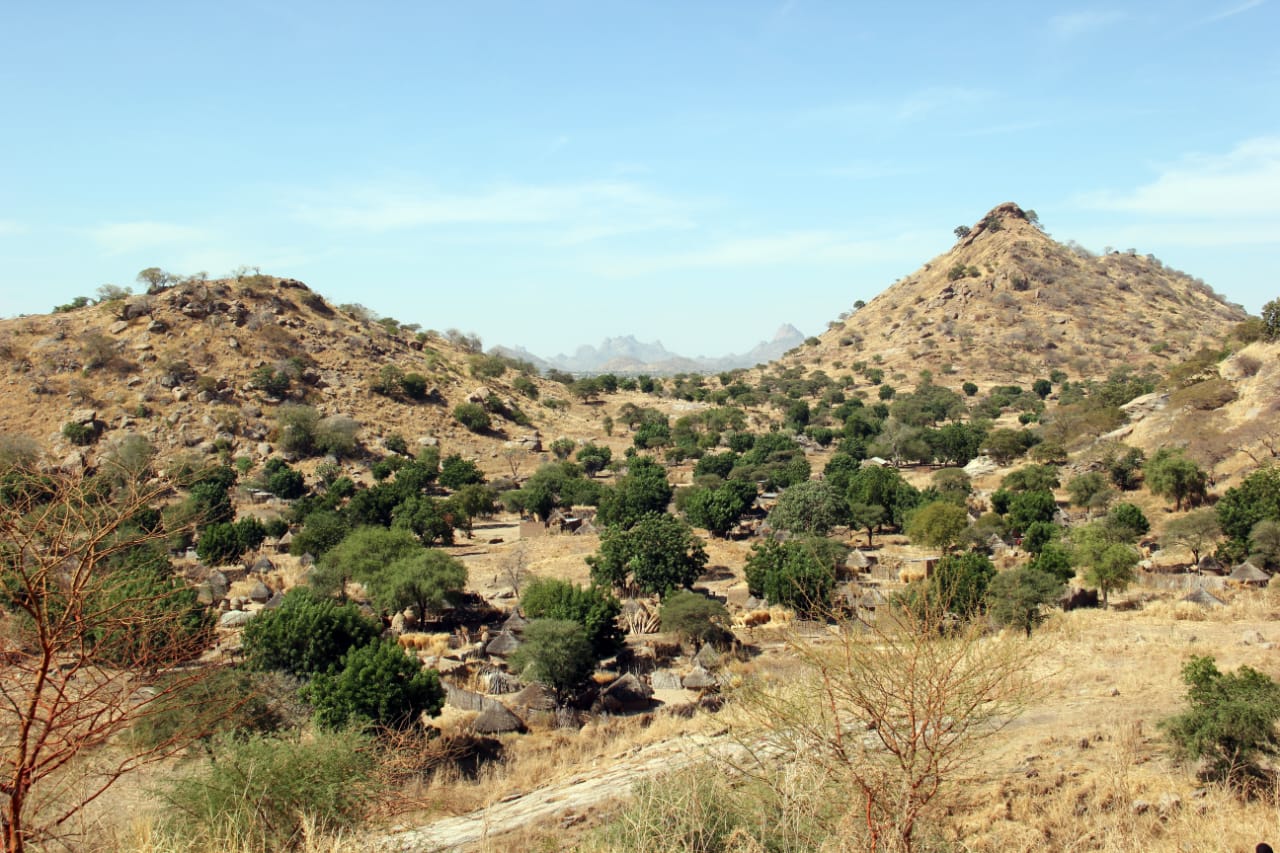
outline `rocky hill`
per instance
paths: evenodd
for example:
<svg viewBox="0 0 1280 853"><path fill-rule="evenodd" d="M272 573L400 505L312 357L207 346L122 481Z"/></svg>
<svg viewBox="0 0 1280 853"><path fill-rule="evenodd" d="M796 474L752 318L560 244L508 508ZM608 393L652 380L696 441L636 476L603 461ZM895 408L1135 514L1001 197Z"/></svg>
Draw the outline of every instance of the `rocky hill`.
<svg viewBox="0 0 1280 853"><path fill-rule="evenodd" d="M287 403L310 404L320 417L347 418L357 424L359 444L380 451L391 436L403 437L411 448L432 442L486 461L495 472L504 468L503 450L534 448L542 435L595 432L582 419L596 416L570 405L562 385L524 376L472 350L473 341L416 333L391 322L377 322L356 308L336 308L299 281L256 275L226 280L188 280L169 288L54 313L0 320L0 435L26 435L57 457L76 464L117 437L132 432L146 437L163 455L186 450L263 458L275 450L278 412ZM492 428L480 434L469 432L452 417L455 405L470 400L483 401L494 412ZM77 445L63 430L68 422L90 431ZM421 378L410 394L393 381L411 373ZM383 394L374 390L388 378L394 386Z"/></svg>
<svg viewBox="0 0 1280 853"><path fill-rule="evenodd" d="M782 366L824 370L835 377L860 362L878 365L888 377L898 372L914 380L922 369L930 369L940 382L946 377L983 384L1030 381L1059 369L1074 379L1103 377L1118 366L1168 368L1208 344L1220 344L1229 329L1247 315L1239 306L1229 304L1202 281L1164 266L1158 259L1131 251L1096 256L1079 247L1055 242L1018 205L1007 203L997 206L961 235L953 248L830 325L815 346L805 346L782 359Z"/></svg>

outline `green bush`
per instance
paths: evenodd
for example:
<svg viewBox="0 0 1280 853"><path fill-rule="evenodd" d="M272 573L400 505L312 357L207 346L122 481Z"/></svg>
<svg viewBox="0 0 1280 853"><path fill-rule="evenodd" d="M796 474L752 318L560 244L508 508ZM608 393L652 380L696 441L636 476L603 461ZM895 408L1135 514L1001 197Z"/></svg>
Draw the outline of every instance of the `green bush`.
<svg viewBox="0 0 1280 853"><path fill-rule="evenodd" d="M456 420L470 431L479 433L488 430L491 425L490 415L483 405L476 403L463 403L456 406L453 411L453 415Z"/></svg>
<svg viewBox="0 0 1280 853"><path fill-rule="evenodd" d="M753 545L745 564L745 574L750 595L765 598L771 603L789 607L801 615L824 614L830 610L830 596L835 584L835 563L844 557L845 549L837 543L821 538L797 539L781 543L769 540Z"/></svg>
<svg viewBox="0 0 1280 853"><path fill-rule="evenodd" d="M696 642L709 642L719 646L728 646L734 638L729 628L730 620L727 609L719 601L691 591L679 590L664 597L660 610L660 624L663 631L677 634L683 638Z"/></svg>
<svg viewBox="0 0 1280 853"><path fill-rule="evenodd" d="M334 673L319 674L302 690L302 697L314 706L317 720L323 728L338 729L351 725L370 726L389 729L405 729L415 724L421 714L436 716L443 705L444 693L436 671L423 669L417 658L408 656L395 642L380 641L353 648L344 656L341 669Z"/></svg>
<svg viewBox="0 0 1280 853"><path fill-rule="evenodd" d="M575 620L539 619L529 623L525 630L522 644L511 658L513 671L521 672L550 687L563 699L586 682L594 670L596 658L585 628Z"/></svg>
<svg viewBox="0 0 1280 853"><path fill-rule="evenodd" d="M1192 657L1182 669L1182 679L1188 685L1187 700L1189 707L1184 713L1163 720L1160 725L1172 743L1177 756L1183 759L1206 760L1211 775L1240 786L1253 779L1270 786L1266 776L1258 770L1258 757L1280 755L1280 740L1277 736L1276 725L1280 720L1280 686L1270 677L1247 666L1242 666L1234 673L1221 673L1211 656Z"/></svg>
<svg viewBox="0 0 1280 853"><path fill-rule="evenodd" d="M97 431L91 426L75 422L66 422L63 426L61 432L64 437L73 444L79 446L86 446L93 443L97 436Z"/></svg>
<svg viewBox="0 0 1280 853"><path fill-rule="evenodd" d="M381 625L363 615L355 605L338 603L331 599L318 597L304 587L288 592L279 608L263 612L245 626L243 636L244 650L249 666L261 670L277 670L299 677L306 678L335 669L350 649L372 643L381 634Z"/></svg>
<svg viewBox="0 0 1280 853"><path fill-rule="evenodd" d="M617 622L622 603L608 590L597 586L581 587L563 580L537 578L528 583L521 596L520 604L525 616L530 619L546 619L571 620L583 626L597 659L607 658L617 653L623 644L624 635Z"/></svg>
<svg viewBox="0 0 1280 853"><path fill-rule="evenodd" d="M213 741L221 735L244 737L254 733L267 734L280 730L284 722L278 710L271 706L255 680L264 677L232 668L209 669L205 676L192 681L182 674L163 681L159 689L165 694L154 711L138 719L129 731L130 743L146 749L156 748L169 743L190 742L210 749Z"/></svg>
<svg viewBox="0 0 1280 853"><path fill-rule="evenodd" d="M319 732L304 741L259 735L238 741L226 736L215 743L216 760L166 786L166 832L174 838L209 849L276 851L300 847L307 829L328 835L360 826L369 799L376 795L372 738L357 732Z"/></svg>
<svg viewBox="0 0 1280 853"><path fill-rule="evenodd" d="M486 479L478 466L474 461L466 459L457 454L451 454L442 460L438 477L438 481L441 486L451 490L457 490L467 485L483 483Z"/></svg>

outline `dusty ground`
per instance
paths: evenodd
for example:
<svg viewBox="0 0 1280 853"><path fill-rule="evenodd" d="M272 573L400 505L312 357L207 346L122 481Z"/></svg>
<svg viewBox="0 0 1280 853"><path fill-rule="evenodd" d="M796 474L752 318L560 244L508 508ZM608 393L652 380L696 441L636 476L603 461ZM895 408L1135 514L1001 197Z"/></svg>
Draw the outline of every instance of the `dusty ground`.
<svg viewBox="0 0 1280 853"><path fill-rule="evenodd" d="M1275 643L1280 642L1280 603L1264 592L1238 593L1227 609L1209 614L1158 600L1135 612L1080 611L1056 616L1031 640L1005 636L991 641L1024 643L1037 690L1028 708L979 755L946 826L950 837L967 851L1064 850L1250 850L1258 840L1280 838L1280 812L1265 804L1242 808L1219 790L1202 788L1191 771L1170 761L1156 723L1181 708L1184 692L1179 669L1194 654L1212 654L1224 671L1246 664L1277 677L1280 673ZM569 849L582 837L567 828L587 826L639 777L670 771L693 761L719 762L734 745L704 716L697 731L558 768L553 777L532 790L511 793L470 812L431 821L379 839L383 850L502 850L514 843L512 833L544 850ZM786 652L768 636L759 636L764 651L756 668L785 666Z"/></svg>

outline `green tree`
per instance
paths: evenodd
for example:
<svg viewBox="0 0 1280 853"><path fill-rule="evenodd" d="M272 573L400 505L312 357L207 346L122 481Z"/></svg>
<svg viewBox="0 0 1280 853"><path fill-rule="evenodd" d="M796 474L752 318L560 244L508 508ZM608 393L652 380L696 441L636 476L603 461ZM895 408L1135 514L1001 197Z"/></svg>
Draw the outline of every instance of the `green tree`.
<svg viewBox="0 0 1280 853"><path fill-rule="evenodd" d="M445 488L456 491L466 485L482 483L486 480L475 461L466 459L457 454L452 454L442 459L438 476L438 483Z"/></svg>
<svg viewBox="0 0 1280 853"><path fill-rule="evenodd" d="M1086 530L1076 548L1076 560L1085 567L1084 580L1102 592L1104 608L1108 604L1110 591L1122 591L1135 579L1134 570L1139 560L1139 554L1129 545L1107 541L1104 535L1090 535Z"/></svg>
<svg viewBox="0 0 1280 853"><path fill-rule="evenodd" d="M386 611L396 611L411 607L415 607L423 619L438 613L448 604L456 602L467 581L467 569L462 562L437 549L429 548L418 548L377 570L368 580L368 587L377 605Z"/></svg>
<svg viewBox="0 0 1280 853"><path fill-rule="evenodd" d="M409 656L394 642L377 641L353 648L343 657L341 670L317 675L302 691L303 698L313 705L320 726L338 730L352 724L389 729L405 729L416 723L420 715L437 716L444 703L444 692L436 671L423 669L417 659Z"/></svg>
<svg viewBox="0 0 1280 853"><path fill-rule="evenodd" d="M1034 628L1045 619L1043 607L1054 602L1061 594L1064 584L1052 575L1026 566L997 574L991 581L986 592L988 612L996 624L1021 629L1030 637Z"/></svg>
<svg viewBox="0 0 1280 853"><path fill-rule="evenodd" d="M306 517L302 528L294 538L290 546L290 553L296 556L309 554L317 558L321 557L344 539L351 529L346 518L336 511L322 509L309 513Z"/></svg>
<svg viewBox="0 0 1280 853"><path fill-rule="evenodd" d="M1166 524L1160 540L1165 547L1173 545L1181 546L1191 551L1194 562L1198 564L1203 553L1214 546L1221 536L1222 532L1215 509L1206 507L1194 510L1179 518L1173 519Z"/></svg>
<svg viewBox="0 0 1280 853"><path fill-rule="evenodd" d="M306 493L305 479L302 473L293 469L283 460L276 457L269 459L264 467L264 485L267 491L284 500L294 500Z"/></svg>
<svg viewBox="0 0 1280 853"><path fill-rule="evenodd" d="M339 544L328 551L315 566L311 576L311 586L322 593L335 593L344 598L346 583L354 579L366 582L374 578L389 564L424 549L408 529L391 529L373 526L364 526L352 530Z"/></svg>
<svg viewBox="0 0 1280 853"><path fill-rule="evenodd" d="M555 457L560 460L567 460L577 447L577 443L574 440L564 437L553 440L548 447Z"/></svg>
<svg viewBox="0 0 1280 853"><path fill-rule="evenodd" d="M773 527L798 534L815 535L825 535L835 526L843 521L847 513L845 501L832 485L823 480L811 480L793 485L782 492L774 508L769 514L769 522Z"/></svg>
<svg viewBox="0 0 1280 853"><path fill-rule="evenodd" d="M528 583L521 595L520 604L525 617L533 620L548 619L573 621L583 626L596 659L603 659L618 653L624 641L624 635L617 622L621 609L621 603L607 588L598 586L582 587L563 580L536 578Z"/></svg>
<svg viewBox="0 0 1280 853"><path fill-rule="evenodd" d="M867 537L867 548L873 547L873 533L876 528L883 524L886 518L886 512L884 507L876 504L856 503L851 503L849 507L849 515L850 525L855 529L865 530Z"/></svg>
<svg viewBox="0 0 1280 853"><path fill-rule="evenodd" d="M1045 545L1040 552L1028 565L1031 569L1051 576L1063 583L1070 581L1075 575L1075 569L1072 563L1072 553L1059 542L1052 542Z"/></svg>
<svg viewBox="0 0 1280 853"><path fill-rule="evenodd" d="M1212 774L1237 786L1244 786L1250 779L1260 781L1267 777L1258 768L1258 757L1276 755L1280 750L1280 739L1275 726L1280 719L1280 686L1270 677L1247 666L1242 666L1234 673L1221 673L1212 657L1196 656L1183 667L1182 678L1188 687L1186 711L1160 722L1180 758L1206 761Z"/></svg>
<svg viewBox="0 0 1280 853"><path fill-rule="evenodd" d="M1229 538L1244 543L1255 525L1263 519L1280 520L1280 468L1266 467L1249 474L1238 486L1228 489L1214 507L1223 533Z"/></svg>
<svg viewBox="0 0 1280 853"><path fill-rule="evenodd" d="M1184 502L1190 507L1198 505L1204 501L1206 495L1207 475L1196 463L1184 456L1181 450L1162 448L1144 465L1145 479L1153 494L1171 498L1175 501L1175 511L1181 510Z"/></svg>
<svg viewBox="0 0 1280 853"><path fill-rule="evenodd" d="M1058 471L1053 465L1030 464L1009 473L1002 479L1001 487L1011 492L1044 491L1051 491L1059 487L1060 481Z"/></svg>
<svg viewBox="0 0 1280 853"><path fill-rule="evenodd" d="M1039 555L1046 546L1058 540L1061 536L1063 528L1051 522L1037 521L1029 524L1023 532L1022 549L1033 555Z"/></svg>
<svg viewBox="0 0 1280 853"><path fill-rule="evenodd" d="M1141 449L1116 444L1101 459L1113 484L1118 488L1125 491L1136 490L1140 484L1145 456Z"/></svg>
<svg viewBox="0 0 1280 853"><path fill-rule="evenodd" d="M1107 492L1108 488L1107 480L1101 472L1091 471L1075 477L1067 484L1067 489L1072 505L1079 507L1089 507L1094 505L1099 496Z"/></svg>
<svg viewBox="0 0 1280 853"><path fill-rule="evenodd" d="M716 488L696 487L686 490L682 507L690 524L707 529L714 536L724 536L753 504L757 495L756 486L751 483L729 480Z"/></svg>
<svg viewBox="0 0 1280 853"><path fill-rule="evenodd" d="M282 450L304 456L312 454L316 446L316 432L320 419L319 414L315 408L301 404L285 403L278 408L276 419L277 440Z"/></svg>
<svg viewBox="0 0 1280 853"><path fill-rule="evenodd" d="M665 513L650 513L639 520L630 528L610 527L602 534L599 551L587 559L593 581L602 586L623 587L629 578L641 591L662 593L675 588L690 587L701 574L709 558L702 543L687 524Z"/></svg>
<svg viewBox="0 0 1280 853"><path fill-rule="evenodd" d="M936 501L917 509L910 517L906 526L906 532L912 541L934 548L939 548L945 553L952 551L963 538L969 525L968 515L965 509L947 501Z"/></svg>
<svg viewBox="0 0 1280 853"><path fill-rule="evenodd" d="M1015 532L1023 533L1035 522L1051 522L1057 516L1057 504L1051 492L1045 491L1028 491L1016 494L1010 499L1008 509L1008 520L1010 528Z"/></svg>
<svg viewBox="0 0 1280 853"><path fill-rule="evenodd" d="M1256 523L1250 534L1249 541L1249 559L1262 564L1265 568L1272 570L1280 566L1280 522L1269 519L1265 519Z"/></svg>
<svg viewBox="0 0 1280 853"><path fill-rule="evenodd" d="M578 449L576 459L588 476L592 476L605 468L612 459L612 450L608 447L588 442Z"/></svg>
<svg viewBox="0 0 1280 853"><path fill-rule="evenodd" d="M733 639L728 611L719 601L691 591L681 590L665 596L662 601L659 615L661 628L665 632L674 633L687 640L700 643L708 642L721 646L729 645Z"/></svg>
<svg viewBox="0 0 1280 853"><path fill-rule="evenodd" d="M874 465L870 465L859 470L851 477L846 497L851 505L880 506L883 510L883 523L900 527L905 521L906 515L919 502L920 492L905 481L896 469Z"/></svg>
<svg viewBox="0 0 1280 853"><path fill-rule="evenodd" d="M1280 338L1280 299L1274 299L1264 304L1261 313L1265 340L1274 341Z"/></svg>
<svg viewBox="0 0 1280 853"><path fill-rule="evenodd" d="M1150 530L1150 524L1145 515L1139 507L1130 503L1121 503L1111 506L1105 521L1107 525L1122 531L1128 541L1136 541Z"/></svg>
<svg viewBox="0 0 1280 853"><path fill-rule="evenodd" d="M835 584L835 562L843 558L846 549L829 540L814 537L780 542L769 540L754 544L745 564L744 571L750 594L767 599L771 603L789 607L802 616L827 614L830 610L831 594Z"/></svg>
<svg viewBox="0 0 1280 853"><path fill-rule="evenodd" d="M281 607L263 612L244 627L243 641L246 658L252 668L267 671L281 671L302 678L308 678L340 666L341 658L352 648L369 644L379 636L382 626L363 615L355 605L338 603L331 599L318 597L304 587L286 593Z"/></svg>
<svg viewBox="0 0 1280 853"><path fill-rule="evenodd" d="M512 668L553 689L562 702L588 680L595 668L594 650L583 626L576 621L553 619L532 620L525 629L522 644L511 657Z"/></svg>
<svg viewBox="0 0 1280 853"><path fill-rule="evenodd" d="M971 551L958 554L950 554L940 559L931 577L927 582L934 600L947 612L956 614L968 619L981 612L984 606L988 586L996 574L994 565L985 555Z"/></svg>
<svg viewBox="0 0 1280 853"><path fill-rule="evenodd" d="M630 461L626 475L620 478L614 486L602 491L597 519L604 525L611 526L630 527L646 516L655 513L665 513L674 491L668 482L665 469L650 457L638 456Z"/></svg>
<svg viewBox="0 0 1280 853"><path fill-rule="evenodd" d="M1033 384L1032 389L1035 394L1042 399L1046 398L1052 390L1052 384L1046 379L1038 379Z"/></svg>

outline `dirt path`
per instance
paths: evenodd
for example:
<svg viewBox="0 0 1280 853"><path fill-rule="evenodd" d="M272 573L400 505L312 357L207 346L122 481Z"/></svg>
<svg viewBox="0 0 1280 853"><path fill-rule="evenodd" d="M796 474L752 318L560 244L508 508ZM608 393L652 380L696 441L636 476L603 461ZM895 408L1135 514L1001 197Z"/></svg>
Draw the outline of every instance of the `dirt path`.
<svg viewBox="0 0 1280 853"><path fill-rule="evenodd" d="M418 853L461 850L548 818L580 814L601 803L627 794L635 781L709 758L726 757L734 750L743 748L722 731L711 735L693 734L629 750L613 757L609 766L578 773L568 778L522 794L512 795L485 808L463 815L443 819L412 829L385 836L374 841L370 849L387 853L398 851Z"/></svg>

